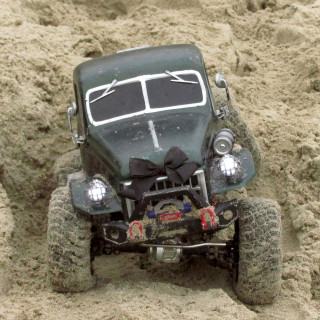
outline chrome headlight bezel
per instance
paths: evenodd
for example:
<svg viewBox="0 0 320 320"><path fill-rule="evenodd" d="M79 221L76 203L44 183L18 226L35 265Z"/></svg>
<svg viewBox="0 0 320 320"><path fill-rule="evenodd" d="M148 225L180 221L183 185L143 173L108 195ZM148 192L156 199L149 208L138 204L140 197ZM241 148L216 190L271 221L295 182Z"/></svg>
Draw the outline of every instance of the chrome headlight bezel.
<svg viewBox="0 0 320 320"><path fill-rule="evenodd" d="M88 197L92 202L97 204L102 203L104 199L105 199L107 194L108 188L107 184L100 179L95 178L89 182L88 187L86 193Z"/></svg>
<svg viewBox="0 0 320 320"><path fill-rule="evenodd" d="M235 184L239 182L241 180L242 176L242 168L240 160L236 157L230 154L227 154L222 157L219 161L218 166L218 170L226 177L227 181L227 183L231 184Z"/></svg>
<svg viewBox="0 0 320 320"><path fill-rule="evenodd" d="M235 156L228 154L226 154L220 159L218 164L218 168L221 173L227 177L229 177L234 176L237 172L237 171L241 164L240 165L240 160L235 157Z"/></svg>

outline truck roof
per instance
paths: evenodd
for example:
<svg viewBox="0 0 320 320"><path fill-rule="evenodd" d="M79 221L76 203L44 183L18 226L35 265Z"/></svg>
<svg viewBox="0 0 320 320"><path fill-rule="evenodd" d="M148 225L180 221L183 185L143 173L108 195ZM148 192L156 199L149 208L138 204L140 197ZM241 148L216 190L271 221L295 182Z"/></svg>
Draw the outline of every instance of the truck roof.
<svg viewBox="0 0 320 320"><path fill-rule="evenodd" d="M74 82L82 93L83 97L88 89L112 82L115 78L119 81L130 78L142 75L161 73L167 70L173 71L188 70L194 70L199 71L202 76L205 71L202 56L199 50L195 45L185 44L179 45L169 45L157 47L152 47L120 52L115 54L94 59L85 62L77 66L74 71Z"/></svg>

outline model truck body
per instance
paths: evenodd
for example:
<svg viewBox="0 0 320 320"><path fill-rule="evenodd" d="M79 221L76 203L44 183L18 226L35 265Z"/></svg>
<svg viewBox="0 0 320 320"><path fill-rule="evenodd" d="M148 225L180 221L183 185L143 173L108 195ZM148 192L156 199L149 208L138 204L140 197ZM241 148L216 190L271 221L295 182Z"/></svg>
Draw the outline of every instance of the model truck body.
<svg viewBox="0 0 320 320"><path fill-rule="evenodd" d="M217 260L224 260L234 271L234 284L240 299L249 303L270 303L279 291L281 252L280 220L276 204L270 200L251 198L241 200L217 201L217 196L243 187L255 176L255 165L250 151L234 143L235 135L230 129L224 127L224 120L228 115L229 90L223 74L217 74L215 79L217 86L226 90L227 98L226 105L218 108L212 95L202 56L198 48L192 45L172 45L123 51L116 54L87 61L75 68L74 75L75 100L68 111L70 130L73 141L80 148L82 171L68 175L67 186L58 189L53 193L49 210L48 240L49 256L49 282L56 291L80 291L90 288L94 282L92 262L97 253L136 252L158 262L177 263L185 256L200 255ZM232 240L222 242L214 242L216 232L234 224L235 235ZM77 117L77 134L72 130L72 115ZM263 271L259 275L250 274L250 268ZM256 257L249 257L252 250L258 251ZM247 235L249 227L252 233Z"/></svg>

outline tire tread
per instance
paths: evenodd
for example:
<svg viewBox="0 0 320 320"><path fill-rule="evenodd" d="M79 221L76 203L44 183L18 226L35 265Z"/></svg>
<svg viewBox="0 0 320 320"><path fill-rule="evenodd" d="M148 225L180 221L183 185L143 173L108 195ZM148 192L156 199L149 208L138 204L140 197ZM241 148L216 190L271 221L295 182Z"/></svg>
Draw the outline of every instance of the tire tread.
<svg viewBox="0 0 320 320"><path fill-rule="evenodd" d="M87 290L94 286L94 277L92 273L90 250L91 242L91 221L88 217L78 214L72 207L70 192L68 187L61 187L53 191L49 206L47 242L48 244L48 271L47 275L48 283L54 291L61 292L79 292Z"/></svg>
<svg viewBox="0 0 320 320"><path fill-rule="evenodd" d="M272 303L280 291L281 281L281 264L282 260L281 237L281 219L278 204L273 200L257 198L247 198L239 201L239 253L238 278L235 284L235 290L240 300L248 304L267 304Z"/></svg>

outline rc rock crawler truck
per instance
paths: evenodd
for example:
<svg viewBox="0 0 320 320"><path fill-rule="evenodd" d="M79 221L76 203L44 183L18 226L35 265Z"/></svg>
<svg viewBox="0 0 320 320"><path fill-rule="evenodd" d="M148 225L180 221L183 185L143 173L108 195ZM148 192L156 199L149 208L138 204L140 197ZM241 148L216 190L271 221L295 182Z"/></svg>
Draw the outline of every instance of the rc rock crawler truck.
<svg viewBox="0 0 320 320"><path fill-rule="evenodd" d="M217 201L217 195L244 187L255 175L255 167L252 155L248 148L235 143L235 133L224 125L230 111L228 106L230 98L227 83L222 73L215 76L216 86L226 93L226 104L217 106L212 95L202 56L198 48L193 45L172 45L168 46L136 48L84 62L74 69L74 84L75 100L67 111L72 140L80 149L82 170L68 175L67 185L54 190L50 201L48 223L48 282L56 292L76 292L90 289L94 284L94 272L91 264L95 255L103 253L136 252L156 261L166 263L178 263L183 258L194 255L206 256L210 259L223 261L232 270L235 292L244 303L257 304L271 303L279 292L281 267L281 223L277 204L270 200L254 198L239 200ZM224 242L213 241L216 233L234 223L234 238ZM72 117L77 117L77 134L72 130Z"/></svg>

